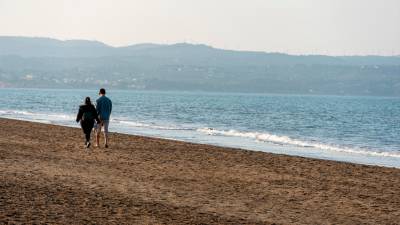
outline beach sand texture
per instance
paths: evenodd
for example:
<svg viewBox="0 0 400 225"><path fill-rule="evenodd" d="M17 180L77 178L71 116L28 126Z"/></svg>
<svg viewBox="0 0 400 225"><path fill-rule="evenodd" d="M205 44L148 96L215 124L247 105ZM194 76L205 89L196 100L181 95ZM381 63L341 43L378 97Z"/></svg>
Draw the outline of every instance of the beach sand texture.
<svg viewBox="0 0 400 225"><path fill-rule="evenodd" d="M152 138L112 133L110 148L91 148L89 152L85 151L83 135L81 129L5 119L0 119L0 224L8 223L93 224L309 224L400 224L400 170L397 169L320 160L219 147Z"/></svg>

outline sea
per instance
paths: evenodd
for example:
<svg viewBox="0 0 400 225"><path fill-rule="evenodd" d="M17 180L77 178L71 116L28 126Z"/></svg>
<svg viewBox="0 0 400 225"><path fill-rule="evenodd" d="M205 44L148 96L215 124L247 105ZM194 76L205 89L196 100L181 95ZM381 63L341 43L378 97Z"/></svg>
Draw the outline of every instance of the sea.
<svg viewBox="0 0 400 225"><path fill-rule="evenodd" d="M400 168L400 98L396 97L334 96L259 94L233 93L177 92L116 90L108 89L107 96L113 101L113 109L110 124L110 131L121 133L155 137L221 146L305 157ZM94 102L98 96L98 90L24 89L0 89L0 117L73 127L79 127L75 120L79 105L83 103L84 97L89 96Z"/></svg>

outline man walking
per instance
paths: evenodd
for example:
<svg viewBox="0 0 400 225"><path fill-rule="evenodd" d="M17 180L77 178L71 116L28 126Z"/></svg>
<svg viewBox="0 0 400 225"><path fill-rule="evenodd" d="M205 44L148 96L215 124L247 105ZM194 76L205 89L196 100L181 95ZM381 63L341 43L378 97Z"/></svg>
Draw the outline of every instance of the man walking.
<svg viewBox="0 0 400 225"><path fill-rule="evenodd" d="M110 117L112 109L112 104L111 100L107 97L105 96L106 92L104 88L101 88L99 92L100 97L96 100L96 108L100 121L96 128L96 140L97 146L99 146L99 142L100 134L103 127L104 139L105 143L104 147L108 149L108 130Z"/></svg>

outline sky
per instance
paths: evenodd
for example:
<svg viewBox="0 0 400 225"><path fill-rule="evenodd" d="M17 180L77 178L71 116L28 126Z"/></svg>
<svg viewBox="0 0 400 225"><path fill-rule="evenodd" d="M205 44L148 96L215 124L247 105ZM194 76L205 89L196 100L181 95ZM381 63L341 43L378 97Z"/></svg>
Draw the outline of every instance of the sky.
<svg viewBox="0 0 400 225"><path fill-rule="evenodd" d="M400 55L400 0L0 0L0 36L15 36L48 37L64 40L75 39L97 40L113 46L122 46L141 43L154 43L169 44L181 42L210 45L217 48L298 54L351 55Z"/></svg>

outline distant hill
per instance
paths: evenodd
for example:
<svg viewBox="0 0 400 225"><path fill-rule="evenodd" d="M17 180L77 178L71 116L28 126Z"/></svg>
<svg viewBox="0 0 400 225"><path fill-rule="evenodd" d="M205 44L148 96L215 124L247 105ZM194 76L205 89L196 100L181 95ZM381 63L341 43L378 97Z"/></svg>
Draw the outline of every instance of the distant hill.
<svg viewBox="0 0 400 225"><path fill-rule="evenodd" d="M0 55L15 55L25 57L92 57L109 55L113 50L113 48L104 44L100 42L94 41L78 40L62 41L54 39L46 38L37 38L15 37L0 37Z"/></svg>
<svg viewBox="0 0 400 225"><path fill-rule="evenodd" d="M103 86L111 88L126 89L206 91L252 92L273 93L308 94L363 95L375 95L400 96L400 56L389 57L379 56L341 56L335 57L318 55L298 56L276 53L224 50L204 45L196 45L184 43L165 45L147 43L122 47L113 47L97 41L77 40L63 41L47 38L7 37L0 37L0 87L74 88L96 88Z"/></svg>

